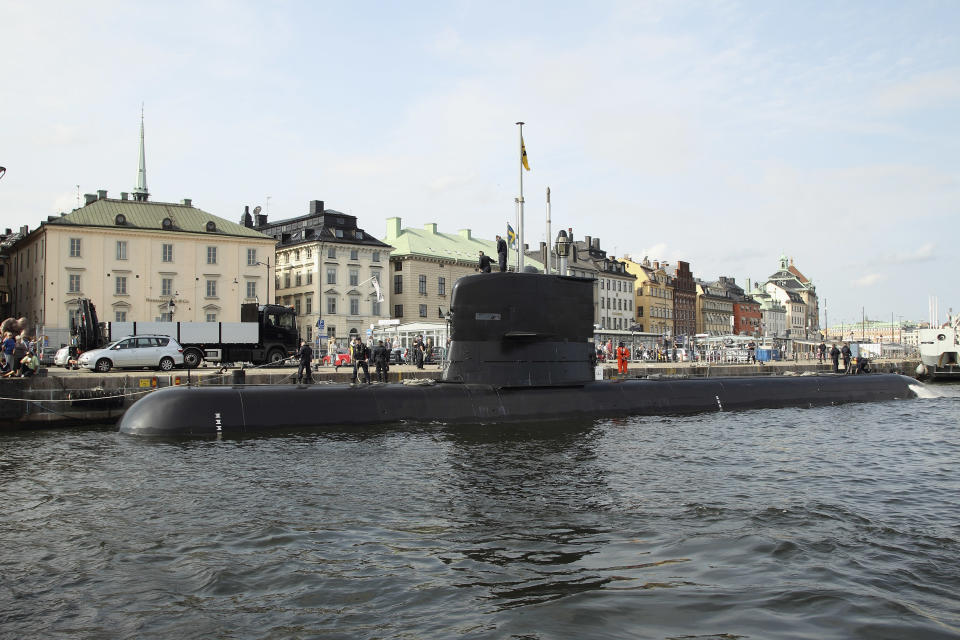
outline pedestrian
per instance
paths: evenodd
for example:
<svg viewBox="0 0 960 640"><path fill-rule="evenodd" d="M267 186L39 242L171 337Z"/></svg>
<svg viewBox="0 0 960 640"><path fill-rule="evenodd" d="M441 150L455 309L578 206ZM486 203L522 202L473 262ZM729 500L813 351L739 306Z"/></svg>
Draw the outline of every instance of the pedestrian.
<svg viewBox="0 0 960 640"><path fill-rule="evenodd" d="M39 368L39 361L34 351L30 350L21 360L18 375L22 377L30 377L34 376Z"/></svg>
<svg viewBox="0 0 960 640"><path fill-rule="evenodd" d="M298 359L299 364L296 376L296 380L298 384L302 381L308 383L312 383L312 377L311 364L313 353L312 347L304 340L301 340L299 349L296 355Z"/></svg>
<svg viewBox="0 0 960 640"><path fill-rule="evenodd" d="M508 251L506 242L500 235L496 235L496 240L499 268L500 272L507 272L507 259Z"/></svg>
<svg viewBox="0 0 960 640"><path fill-rule="evenodd" d="M478 270L484 273L490 273L491 271L492 259L488 256L485 255L483 251L479 251L479 261Z"/></svg>
<svg viewBox="0 0 960 640"><path fill-rule="evenodd" d="M850 364L852 353L850 348L847 343L844 343L840 351L841 355L843 359L844 367L844 371L849 374L850 371Z"/></svg>
<svg viewBox="0 0 960 640"><path fill-rule="evenodd" d="M425 343L422 335L417 337L414 345L415 349L415 361L418 369L424 369L425 351Z"/></svg>
<svg viewBox="0 0 960 640"><path fill-rule="evenodd" d="M826 353L826 346L824 342L821 342L818 346L818 360L820 364L823 364L825 359Z"/></svg>
<svg viewBox="0 0 960 640"><path fill-rule="evenodd" d="M374 349L372 355L376 370L375 370L378 382L387 382L387 378L389 369L389 350L384 344L384 340L379 340L377 345Z"/></svg>
<svg viewBox="0 0 960 640"><path fill-rule="evenodd" d="M14 370L13 354L16 344L11 332L4 332L2 345L3 363L3 371L8 372Z"/></svg>
<svg viewBox="0 0 960 640"><path fill-rule="evenodd" d="M360 383L359 374L359 370L362 369L364 374L364 382L369 384L371 382L368 363L369 351L367 347L361 340L359 336L355 336L351 354L353 373L353 380Z"/></svg>
<svg viewBox="0 0 960 640"><path fill-rule="evenodd" d="M829 352L833 365L833 371L836 372L839 368L839 360L841 352L834 342Z"/></svg>
<svg viewBox="0 0 960 640"><path fill-rule="evenodd" d="M618 374L626 374L630 353L629 349L625 347L624 343L620 342L616 352L616 356L618 368Z"/></svg>

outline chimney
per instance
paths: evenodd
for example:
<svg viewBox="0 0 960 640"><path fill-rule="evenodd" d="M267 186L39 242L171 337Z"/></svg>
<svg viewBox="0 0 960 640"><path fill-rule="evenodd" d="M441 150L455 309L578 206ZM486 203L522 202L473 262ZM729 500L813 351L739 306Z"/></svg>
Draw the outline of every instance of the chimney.
<svg viewBox="0 0 960 640"><path fill-rule="evenodd" d="M653 263L653 267L654 269L658 269L660 268L660 264L659 261L654 261Z"/></svg>
<svg viewBox="0 0 960 640"><path fill-rule="evenodd" d="M391 217L386 219L387 225L387 230L386 239L397 238L401 235L401 217Z"/></svg>
<svg viewBox="0 0 960 640"><path fill-rule="evenodd" d="M427 223L425 224L424 225L424 229L431 234L436 235L437 233L437 223Z"/></svg>
<svg viewBox="0 0 960 640"><path fill-rule="evenodd" d="M97 198L98 200L102 200L107 198L107 190L98 190L97 193Z"/></svg>
<svg viewBox="0 0 960 640"><path fill-rule="evenodd" d="M188 207L192 207L192 199L188 198L185 198L181 200L182 204Z"/></svg>
<svg viewBox="0 0 960 640"><path fill-rule="evenodd" d="M468 240L472 240L472 233L470 229L462 229L458 231L458 234L462 237Z"/></svg>
<svg viewBox="0 0 960 640"><path fill-rule="evenodd" d="M593 243L592 248L599 250L600 248L600 239L598 238L593 238Z"/></svg>
<svg viewBox="0 0 960 640"><path fill-rule="evenodd" d="M592 240L591 236L587 235L586 237L585 235L585 243L588 250L592 247Z"/></svg>
<svg viewBox="0 0 960 640"><path fill-rule="evenodd" d="M322 215L325 210L324 201L318 200L311 200L309 206L309 215Z"/></svg>
<svg viewBox="0 0 960 640"><path fill-rule="evenodd" d="M123 201L127 201L128 199L129 193L127 192L121 192L121 200Z"/></svg>
<svg viewBox="0 0 960 640"><path fill-rule="evenodd" d="M267 225L267 214L258 214L256 217L256 227L263 227Z"/></svg>
<svg viewBox="0 0 960 640"><path fill-rule="evenodd" d="M97 200L97 195L95 194L84 194L85 206L91 204Z"/></svg>
<svg viewBox="0 0 960 640"><path fill-rule="evenodd" d="M249 210L249 205L246 205L243 213L240 219L240 224L247 228L253 228L253 218Z"/></svg>

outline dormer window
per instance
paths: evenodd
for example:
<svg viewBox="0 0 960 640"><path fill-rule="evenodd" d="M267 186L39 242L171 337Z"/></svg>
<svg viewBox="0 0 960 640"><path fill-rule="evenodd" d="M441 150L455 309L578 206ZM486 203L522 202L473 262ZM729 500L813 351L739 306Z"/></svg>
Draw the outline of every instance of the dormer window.
<svg viewBox="0 0 960 640"><path fill-rule="evenodd" d="M117 214L115 218L115 224L119 226L121 226L126 225L127 221L125 215L123 214Z"/></svg>
<svg viewBox="0 0 960 640"><path fill-rule="evenodd" d="M211 220L206 223L206 231L209 232L214 232L217 230L215 222Z"/></svg>
<svg viewBox="0 0 960 640"><path fill-rule="evenodd" d="M162 228L165 229L172 229L173 227L173 222L171 218L167 217L162 220Z"/></svg>

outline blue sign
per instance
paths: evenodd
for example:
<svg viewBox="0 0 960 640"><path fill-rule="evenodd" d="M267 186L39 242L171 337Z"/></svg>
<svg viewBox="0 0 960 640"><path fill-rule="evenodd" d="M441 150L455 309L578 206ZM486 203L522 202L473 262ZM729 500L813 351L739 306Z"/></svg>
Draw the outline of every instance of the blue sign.
<svg viewBox="0 0 960 640"><path fill-rule="evenodd" d="M318 319L317 323L316 325L318 329L323 330L325 325L325 321L322 319Z"/></svg>

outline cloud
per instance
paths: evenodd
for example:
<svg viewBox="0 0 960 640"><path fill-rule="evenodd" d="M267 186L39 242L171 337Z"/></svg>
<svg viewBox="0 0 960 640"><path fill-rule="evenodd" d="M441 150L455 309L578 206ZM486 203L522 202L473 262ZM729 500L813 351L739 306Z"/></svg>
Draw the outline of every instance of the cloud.
<svg viewBox="0 0 960 640"><path fill-rule="evenodd" d="M926 243L912 251L900 252L881 254L875 262L877 263L898 264L905 264L931 261L936 258L935 251L936 244L932 243Z"/></svg>
<svg viewBox="0 0 960 640"><path fill-rule="evenodd" d="M851 281L851 285L855 287L867 287L872 286L882 281L884 278L881 274L873 273Z"/></svg>
<svg viewBox="0 0 960 640"><path fill-rule="evenodd" d="M880 90L874 100L874 104L880 109L888 111L903 111L943 106L960 102L960 68L949 68L917 75L907 80Z"/></svg>

